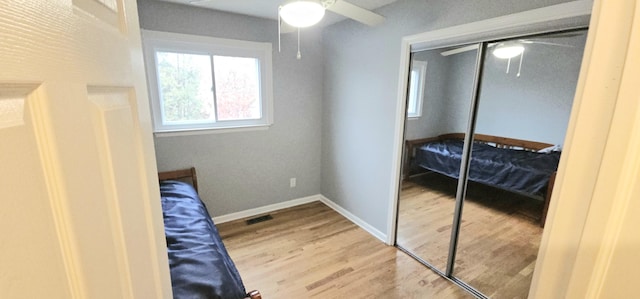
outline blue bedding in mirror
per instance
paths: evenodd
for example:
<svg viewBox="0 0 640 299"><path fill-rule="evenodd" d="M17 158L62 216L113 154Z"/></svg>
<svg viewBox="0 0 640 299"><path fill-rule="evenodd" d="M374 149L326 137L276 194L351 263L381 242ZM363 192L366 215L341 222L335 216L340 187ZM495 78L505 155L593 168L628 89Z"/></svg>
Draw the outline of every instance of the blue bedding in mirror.
<svg viewBox="0 0 640 299"><path fill-rule="evenodd" d="M487 144L474 142L472 149L469 173L469 180L475 182L484 184L536 198L543 199L546 195L550 177L557 169L561 153L557 151L546 153L541 153L529 151L499 148ZM413 162L416 165L431 171L455 178L459 176L463 145L463 140L441 140L428 143L419 147Z"/></svg>

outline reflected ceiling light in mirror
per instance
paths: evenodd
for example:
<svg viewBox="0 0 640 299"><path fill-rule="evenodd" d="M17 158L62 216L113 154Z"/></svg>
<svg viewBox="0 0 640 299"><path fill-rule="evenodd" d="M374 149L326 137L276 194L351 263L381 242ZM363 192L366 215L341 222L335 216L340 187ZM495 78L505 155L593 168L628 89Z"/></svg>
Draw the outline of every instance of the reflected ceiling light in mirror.
<svg viewBox="0 0 640 299"><path fill-rule="evenodd" d="M520 77L522 68L522 63L524 56L524 52L525 48L521 43L508 42L506 43L501 43L497 45L493 51L493 55L500 59L508 59L507 64L506 73L509 73L511 63L511 59L515 57L520 56L519 68L516 77Z"/></svg>
<svg viewBox="0 0 640 299"><path fill-rule="evenodd" d="M287 23L295 27L302 28L311 26L319 22L323 17L325 13L325 9L320 1L304 0L299 0L297 1L290 1L281 6L280 11L280 17Z"/></svg>
<svg viewBox="0 0 640 299"><path fill-rule="evenodd" d="M523 53L524 51L524 46L523 46L519 44L500 44L493 50L493 55L501 59L509 59L517 56Z"/></svg>

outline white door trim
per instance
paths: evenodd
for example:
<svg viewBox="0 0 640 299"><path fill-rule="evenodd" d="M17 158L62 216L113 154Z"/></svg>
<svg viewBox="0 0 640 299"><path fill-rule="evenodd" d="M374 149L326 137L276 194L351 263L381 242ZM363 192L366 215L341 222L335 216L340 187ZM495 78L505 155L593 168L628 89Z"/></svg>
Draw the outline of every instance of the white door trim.
<svg viewBox="0 0 640 299"><path fill-rule="evenodd" d="M609 1L597 0L595 4L574 106L567 137L569 151L559 168L556 184L559 188L552 196L547 227L543 235L529 298L626 298L636 296L635 285L628 284L629 278L636 279L639 260L636 254L620 263L613 263L620 250L629 249L629 244L637 244L637 237L624 234L625 230L635 230L636 226L628 227L629 223L638 218L637 203L640 160L638 153L640 149L640 92L636 86L640 75L640 54L637 50L640 45L640 6L637 0ZM635 203L636 210L628 209Z"/></svg>
<svg viewBox="0 0 640 299"><path fill-rule="evenodd" d="M44 97L37 88L29 96L28 100L33 102L32 116L34 120L34 131L41 161L43 166L43 171L55 224L55 229L57 233L67 277L67 281L72 298L86 298L86 292L85 287L86 283L81 270L78 250L74 241L76 237L73 232L73 227L69 210L66 206L66 200L67 196L64 184L61 180L64 176L61 173L57 158L58 152L54 135L51 128L53 127L49 116L45 111L43 100Z"/></svg>
<svg viewBox="0 0 640 299"><path fill-rule="evenodd" d="M9 42L0 43L0 129L0 156L1 172L0 188L7 199L0 214L0 230L6 242L0 243L0 298L172 298L171 285L161 207L137 12L136 0L99 1L89 0L49 1L31 0L3 0L0 12L0 35Z"/></svg>

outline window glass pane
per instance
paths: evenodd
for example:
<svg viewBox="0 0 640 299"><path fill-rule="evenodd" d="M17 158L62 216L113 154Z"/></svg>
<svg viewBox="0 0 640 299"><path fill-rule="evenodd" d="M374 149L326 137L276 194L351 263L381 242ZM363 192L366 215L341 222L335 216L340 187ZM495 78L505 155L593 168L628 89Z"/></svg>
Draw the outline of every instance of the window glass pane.
<svg viewBox="0 0 640 299"><path fill-rule="evenodd" d="M158 80L163 113L162 118L164 124L182 124L208 122L215 121L215 117L213 103L211 61L210 55L202 55L166 52L157 52L157 58Z"/></svg>
<svg viewBox="0 0 640 299"><path fill-rule="evenodd" d="M200 131L187 133L192 134L212 132L219 129L223 132L227 129L270 126L273 122L272 63L272 44L262 43L142 30L149 85L150 98L153 115L154 133Z"/></svg>
<svg viewBox="0 0 640 299"><path fill-rule="evenodd" d="M218 116L218 120L232 120L255 119L261 118L259 60L255 58L234 57L224 56L214 56L215 86Z"/></svg>
<svg viewBox="0 0 640 299"><path fill-rule="evenodd" d="M407 112L409 117L415 116L417 112L417 102L419 83L419 72L413 69L410 74L409 87L410 85L409 92Z"/></svg>

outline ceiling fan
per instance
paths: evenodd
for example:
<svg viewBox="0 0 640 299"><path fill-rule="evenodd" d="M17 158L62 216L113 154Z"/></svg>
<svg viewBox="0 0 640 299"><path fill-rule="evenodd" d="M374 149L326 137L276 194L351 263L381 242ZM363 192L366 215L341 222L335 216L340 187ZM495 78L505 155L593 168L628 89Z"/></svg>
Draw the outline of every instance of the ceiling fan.
<svg viewBox="0 0 640 299"><path fill-rule="evenodd" d="M336 13L364 24L371 26L375 26L385 21L384 17L371 11L342 0L289 0L278 7L278 30L279 36L283 33L298 31L298 46L297 59L301 59L299 38L300 34L300 28L308 27L317 24L324 16L326 10ZM279 41L279 51L280 49L280 39Z"/></svg>
<svg viewBox="0 0 640 299"><path fill-rule="evenodd" d="M383 22L385 19L384 17L371 11L342 0L291 0L283 3L279 8L279 15L285 22L294 27L301 28L311 26L319 22L323 17L326 9L330 11L370 26L375 26Z"/></svg>
<svg viewBox="0 0 640 299"><path fill-rule="evenodd" d="M514 47L518 48L518 43L521 46L525 44L539 44L569 48L573 47L573 45L543 41L538 39L542 38L546 39L553 38L565 38L585 35L585 32L565 32L541 37L537 37L521 39L517 39L501 42L489 43L488 47L496 47L496 51L499 48ZM472 45L464 46L441 52L441 55L446 56L452 55L478 49L478 44L474 44ZM504 58L512 58L522 53L515 49L510 51L505 51L511 55L504 54L505 57L499 57L501 51L498 51L498 55L495 57Z"/></svg>
<svg viewBox="0 0 640 299"><path fill-rule="evenodd" d="M571 45L558 43L546 42L537 40L523 39L518 39L504 42L492 43L488 44L488 48L495 47L493 52L496 57L505 59L512 58L519 55L523 52L524 48L523 44L539 44L569 48L574 47ZM472 45L464 46L441 52L440 54L443 56L448 56L465 52L478 49L480 44L474 44Z"/></svg>
<svg viewBox="0 0 640 299"><path fill-rule="evenodd" d="M494 48L491 53L496 57L500 59L507 59L507 64L506 73L509 73L511 59L520 56L519 67L516 76L520 78L525 48L524 45L529 44L538 44L568 48L574 47L573 45L549 42L532 39L518 39L501 42L490 43L486 46L489 48ZM475 50L479 48L479 44L473 44L471 45L464 46L441 52L441 56L448 56L469 51ZM570 33L566 34L544 37L547 38L569 37L579 35Z"/></svg>

